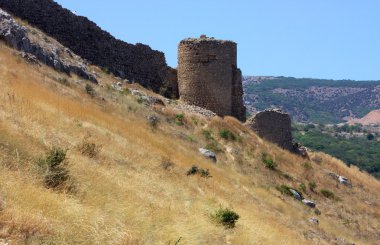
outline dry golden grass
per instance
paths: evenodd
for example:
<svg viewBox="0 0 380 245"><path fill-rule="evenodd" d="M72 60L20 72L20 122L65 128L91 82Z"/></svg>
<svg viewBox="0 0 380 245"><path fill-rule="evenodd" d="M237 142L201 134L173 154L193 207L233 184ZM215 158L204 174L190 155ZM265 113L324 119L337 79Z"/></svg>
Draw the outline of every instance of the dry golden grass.
<svg viewBox="0 0 380 245"><path fill-rule="evenodd" d="M190 114L185 114L185 125L179 127L171 120L179 112L171 108L151 108L141 105L130 95L122 95L106 87L116 80L104 74L100 76L102 86L96 87L97 98L92 98L84 92L84 83L76 83L77 78L66 77L45 67L31 66L17 59L8 48L1 46L0 51L0 179L0 239L8 239L13 244L168 244L182 238L180 244L334 244L334 239L339 237L358 244L375 244L379 240L380 196L380 186L379 181L325 154L313 152L311 159L318 157L319 161L307 161L260 139L235 119L228 117L209 120ZM35 160L52 147L60 147L68 150L68 168L77 186L76 193L67 193L46 189ZM316 201L318 209L322 212L319 226L308 223L308 219L315 215L312 210L291 198L282 195L274 189L276 185L285 184L298 188L299 183L317 182L317 190L328 187L340 200L331 200L309 190L304 193L306 197ZM213 223L208 216L220 206L233 208L240 216L236 228L227 230ZM208 128L223 151L217 155L219 161L215 164L199 155L198 148L206 145L208 141L201 132ZM352 189L340 185L324 174L324 169L334 171L351 179L354 185ZM86 139L102 147L95 158L82 153L78 147ZM186 171L193 165L210 170L212 177L186 176ZM270 155L278 165L278 171L267 170L261 161L261 156L264 152ZM235 141L226 141L218 135L219 129L228 129L240 138ZM156 131L150 128L145 118L154 113L161 119ZM172 164L171 168L163 168L162 159L169 159ZM61 76L69 80L69 87L57 82ZM283 176L285 172L292 176L292 180ZM305 162L309 163L311 168L302 167Z"/></svg>

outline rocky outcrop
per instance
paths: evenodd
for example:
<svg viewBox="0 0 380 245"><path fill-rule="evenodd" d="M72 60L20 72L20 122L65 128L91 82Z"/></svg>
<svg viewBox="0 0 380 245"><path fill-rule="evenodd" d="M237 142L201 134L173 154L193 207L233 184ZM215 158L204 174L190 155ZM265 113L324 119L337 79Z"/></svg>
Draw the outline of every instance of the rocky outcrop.
<svg viewBox="0 0 380 245"><path fill-rule="evenodd" d="M129 89L131 95L135 97L139 103L141 103L147 106L155 106L153 105L165 106L165 105L164 101L160 98L159 97L151 96L148 95L144 92L134 89Z"/></svg>
<svg viewBox="0 0 380 245"><path fill-rule="evenodd" d="M194 105L190 105L185 103L180 103L176 105L173 106L177 109L190 113L198 114L204 116L208 118L212 118L218 115L215 113L209 110Z"/></svg>
<svg viewBox="0 0 380 245"><path fill-rule="evenodd" d="M304 200L303 199L301 194L295 190L293 189L289 189L289 190L295 199L299 200L300 201Z"/></svg>
<svg viewBox="0 0 380 245"><path fill-rule="evenodd" d="M304 199L303 198L302 203L312 208L315 208L316 207L316 203L313 201L307 199Z"/></svg>
<svg viewBox="0 0 380 245"><path fill-rule="evenodd" d="M0 7L31 24L57 40L59 42L70 49L83 58L98 66L105 68L117 76L140 83L140 84L159 93L160 88L165 88L166 94L175 93L176 89L176 81L175 72L167 66L163 52L152 50L149 46L141 44L132 45L115 38L107 32L102 30L94 23L82 16L78 16L51 0L0 0Z"/></svg>
<svg viewBox="0 0 380 245"><path fill-rule="evenodd" d="M207 149L203 148L199 148L199 150L200 154L201 154L207 158L208 158L214 161L215 163L217 159L216 158L216 154L213 152Z"/></svg>
<svg viewBox="0 0 380 245"><path fill-rule="evenodd" d="M27 27L22 25L16 21L6 12L0 9L0 39L4 40L7 45L22 52L21 56L31 63L37 63L38 61L47 65L61 72L68 74L73 73L83 78L91 81L97 83L96 77L88 71L84 61L77 56L74 57L74 55L71 51L43 35L36 30L32 30ZM71 58L65 58L69 56Z"/></svg>
<svg viewBox="0 0 380 245"><path fill-rule="evenodd" d="M319 225L319 220L317 218L313 217L312 216L309 220L310 223L317 225Z"/></svg>
<svg viewBox="0 0 380 245"><path fill-rule="evenodd" d="M293 141L291 131L291 120L289 115L285 113L278 109L269 109L258 113L246 121L246 126L255 132L261 137L271 142L276 144L284 149L294 152Z"/></svg>
<svg viewBox="0 0 380 245"><path fill-rule="evenodd" d="M337 174L333 172L326 170L325 169L326 174L334 179L339 182L339 183L349 187L352 187L352 185L351 181L347 178L343 176Z"/></svg>

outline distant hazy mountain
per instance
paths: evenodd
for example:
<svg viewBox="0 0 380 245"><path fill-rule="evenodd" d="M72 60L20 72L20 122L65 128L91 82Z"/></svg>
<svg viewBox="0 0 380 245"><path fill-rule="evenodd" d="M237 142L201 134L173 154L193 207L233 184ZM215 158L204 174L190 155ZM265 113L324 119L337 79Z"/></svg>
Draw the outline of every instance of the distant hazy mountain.
<svg viewBox="0 0 380 245"><path fill-rule="evenodd" d="M243 76L243 85L245 93L244 100L247 107L247 111L250 113L272 107L282 108L286 112L290 113L294 120L301 122L328 123L336 123L345 121L354 118L361 118L369 112L376 109L380 109L380 81L327 80L303 78L300 79L291 77Z"/></svg>

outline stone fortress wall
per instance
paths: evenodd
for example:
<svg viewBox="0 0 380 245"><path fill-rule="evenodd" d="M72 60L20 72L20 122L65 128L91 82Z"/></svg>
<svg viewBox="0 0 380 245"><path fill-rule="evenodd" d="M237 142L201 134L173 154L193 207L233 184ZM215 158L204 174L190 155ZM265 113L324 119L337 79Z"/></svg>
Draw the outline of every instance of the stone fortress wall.
<svg viewBox="0 0 380 245"><path fill-rule="evenodd" d="M114 74L119 77L138 82L145 87L150 88L156 92L166 93L167 96L178 97L176 77L175 70L167 66L164 54L158 51L152 50L149 46L141 44L129 44L115 38L107 32L98 27L95 23L89 20L85 17L79 16L64 8L52 0L0 0L0 7L13 15L25 20L31 25L36 27L55 39L78 55L96 65L107 69Z"/></svg>
<svg viewBox="0 0 380 245"><path fill-rule="evenodd" d="M178 84L180 97L184 102L205 108L212 111L221 116L230 115L235 117L243 121L245 120L245 109L242 98L243 92L242 87L241 72L237 67L237 44L231 41L217 40L203 35L199 38L189 38L181 41L178 48Z"/></svg>
<svg viewBox="0 0 380 245"><path fill-rule="evenodd" d="M231 41L225 41L204 37L197 39L185 39L179 43L178 69L173 69L166 64L165 57L162 52L152 50L149 46L141 44L132 45L115 38L107 32L98 27L95 23L82 16L78 16L70 11L62 7L53 0L0 0L0 8L26 21L33 26L39 29L81 57L93 64L107 69L115 75L138 83L145 87L150 89L167 97L178 98L180 89L183 101L212 111L221 116L229 115L237 118L241 121L245 121L245 109L242 98L243 93L241 75L241 71L237 67L237 44Z"/></svg>

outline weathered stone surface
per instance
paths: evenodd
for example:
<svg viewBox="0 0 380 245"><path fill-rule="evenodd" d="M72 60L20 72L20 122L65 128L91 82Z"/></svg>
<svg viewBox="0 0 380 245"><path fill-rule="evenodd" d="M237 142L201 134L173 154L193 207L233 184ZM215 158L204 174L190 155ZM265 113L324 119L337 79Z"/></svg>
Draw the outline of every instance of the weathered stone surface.
<svg viewBox="0 0 380 245"><path fill-rule="evenodd" d="M216 157L215 153L207 149L201 148L199 148L199 152L204 156L213 160L214 161L216 161Z"/></svg>
<svg viewBox="0 0 380 245"><path fill-rule="evenodd" d="M352 185L351 181L347 178L343 176L337 174L328 170L325 170L326 174L328 175L337 181L341 184L345 185L349 187L352 187Z"/></svg>
<svg viewBox="0 0 380 245"><path fill-rule="evenodd" d="M193 105L190 105L181 103L176 105L175 104L175 108L177 108L177 109L191 113L199 114L204 116L210 118L217 116L216 113L213 112L209 110L205 109L204 108Z"/></svg>
<svg viewBox="0 0 380 245"><path fill-rule="evenodd" d="M42 33L39 37L36 30L33 31L14 20L13 17L6 12L0 9L0 39L4 40L7 45L22 52L21 56L29 62L36 63L39 61L57 70L68 74L73 73L92 82L97 83L95 76L88 71L82 60L78 57L74 58L70 52L71 59L65 59L65 51L63 47L57 43L51 42L50 40L42 38Z"/></svg>
<svg viewBox="0 0 380 245"><path fill-rule="evenodd" d="M341 184L345 185L350 186L352 185L349 179L343 176L338 176L338 180Z"/></svg>
<svg viewBox="0 0 380 245"><path fill-rule="evenodd" d="M298 143L294 143L293 145L293 149L294 153L296 153L306 159L310 160L308 153L308 149L304 146Z"/></svg>
<svg viewBox="0 0 380 245"><path fill-rule="evenodd" d="M151 96L141 96L140 98L145 104L150 105L156 105L165 106L164 102L159 98Z"/></svg>
<svg viewBox="0 0 380 245"><path fill-rule="evenodd" d="M19 55L28 62L32 64L39 65L40 65L40 64L37 58L33 55L28 53L23 52L22 51Z"/></svg>
<svg viewBox="0 0 380 245"><path fill-rule="evenodd" d="M241 72L237 67L237 46L235 42L219 40L203 36L198 39L191 38L182 40L179 45L178 50L178 79L179 93L181 100L189 104L198 106L212 111L221 116L230 115L235 117L243 121L245 120L245 109L242 98L243 91L242 89Z"/></svg>
<svg viewBox="0 0 380 245"><path fill-rule="evenodd" d="M339 238L339 237L335 239L336 243L334 244L341 245L355 245L355 243L353 243L346 241L347 240L343 238Z"/></svg>
<svg viewBox="0 0 380 245"><path fill-rule="evenodd" d="M132 45L115 38L107 32L102 30L94 23L89 20L85 17L79 16L64 8L52 0L0 0L0 7L43 31L50 36L54 38L59 42L72 50L81 57L86 59L98 66L104 67L117 76L137 82L146 87L152 89L156 92L159 92L161 87L166 87L169 92L171 90L176 91L176 78L172 76L174 71L167 66L163 52L152 50L149 46L141 44ZM165 77L171 75L168 80Z"/></svg>
<svg viewBox="0 0 380 245"><path fill-rule="evenodd" d="M312 208L315 208L316 207L316 203L310 200L304 199L303 198L302 203L303 203L308 206Z"/></svg>
<svg viewBox="0 0 380 245"><path fill-rule="evenodd" d="M154 128L155 127L157 126L159 122L159 118L155 115L150 115L147 117L148 123L149 125Z"/></svg>
<svg viewBox="0 0 380 245"><path fill-rule="evenodd" d="M289 115L285 113L278 109L270 109L258 113L246 121L246 126L248 127L258 134L262 138L276 144L284 149L294 152L293 142L291 131L291 120Z"/></svg>
<svg viewBox="0 0 380 245"><path fill-rule="evenodd" d="M309 219L309 222L314 224L317 225L319 224L319 220L317 218L313 217Z"/></svg>
<svg viewBox="0 0 380 245"><path fill-rule="evenodd" d="M156 97L147 95L146 93L135 89L130 89L131 95L135 97L142 103L148 106L156 105L165 106L165 104L161 98Z"/></svg>
<svg viewBox="0 0 380 245"><path fill-rule="evenodd" d="M303 199L301 195L301 194L296 191L292 189L289 189L289 190L292 194L294 198L300 201Z"/></svg>

